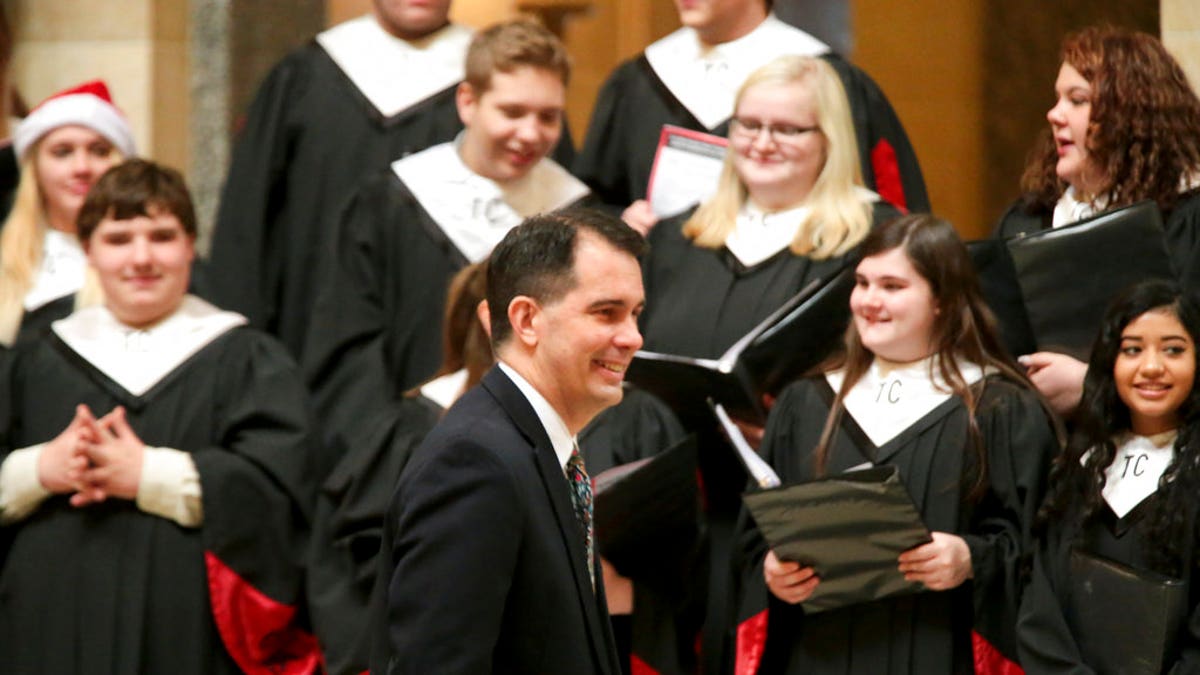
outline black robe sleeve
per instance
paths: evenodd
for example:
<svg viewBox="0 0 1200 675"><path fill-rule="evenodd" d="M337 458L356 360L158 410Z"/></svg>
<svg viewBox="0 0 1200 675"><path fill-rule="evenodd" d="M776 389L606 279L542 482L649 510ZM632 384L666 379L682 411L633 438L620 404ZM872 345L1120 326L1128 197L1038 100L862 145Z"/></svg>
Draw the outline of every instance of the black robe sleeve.
<svg viewBox="0 0 1200 675"><path fill-rule="evenodd" d="M822 57L838 73L848 98L855 125L864 181L887 201L907 212L929 212L930 204L923 177L915 151L894 109L880 87L865 72L836 54L831 53Z"/></svg>
<svg viewBox="0 0 1200 675"><path fill-rule="evenodd" d="M412 453L440 416L440 408L422 397L408 397L399 402L396 424L380 428L381 438L372 438L349 449L322 484L318 496L308 557L307 595L309 612L315 633L321 645L326 672L332 675L356 675L368 670L371 633L368 618L369 605L375 588L385 516L398 479Z"/></svg>
<svg viewBox="0 0 1200 675"><path fill-rule="evenodd" d="M1085 665L1063 614L1059 600L1061 590L1049 568L1068 558L1070 546L1060 531L1052 531L1039 545L1033 559L1031 574L1020 608L1018 628L1018 647L1021 662L1030 675L1057 673L1076 675L1093 675L1094 671Z"/></svg>
<svg viewBox="0 0 1200 675"><path fill-rule="evenodd" d="M1200 292L1200 189L1182 196L1169 213L1164 214L1164 226L1167 244L1176 273L1182 287L1193 294Z"/></svg>
<svg viewBox="0 0 1200 675"><path fill-rule="evenodd" d="M638 87L639 81L634 72L637 61L629 61L620 65L605 82L597 97L583 146L574 163L574 172L603 203L621 208L645 196L646 186L642 171L635 168L645 154L653 155L661 123L639 124L626 111L627 106L636 105L638 101L653 101ZM650 146L637 149L648 142Z"/></svg>
<svg viewBox="0 0 1200 675"><path fill-rule="evenodd" d="M271 242L276 240L281 200L287 199L286 171L292 159L290 150L301 130L290 122L293 106L307 88L310 76L304 59L292 56L277 65L263 82L245 116L244 126L233 148L230 166L223 189L213 235L210 259L214 261L211 294L215 302L224 308L244 314L253 326L271 330L277 320L279 287L284 282L283 251L272 250Z"/></svg>
<svg viewBox="0 0 1200 675"><path fill-rule="evenodd" d="M231 656L247 672L310 673L319 661L315 638L298 628L303 566L301 562L314 492L306 393L295 366L283 347L265 336L245 331L246 348L229 350L229 358L222 363L218 387L228 397L218 409L213 446L191 451L201 484L204 519L202 530L212 607L220 635Z"/></svg>
<svg viewBox="0 0 1200 675"><path fill-rule="evenodd" d="M1033 524L1043 496L1050 462L1058 450L1058 441L1048 413L1034 393L1005 381L992 378L987 384L978 406L976 417L986 450L986 490L973 510L968 532L962 535L970 551L973 570L972 584L975 596L975 628L977 635L1010 660L1017 660L1015 627L1024 581L1023 567L1033 548Z"/></svg>
<svg viewBox="0 0 1200 675"><path fill-rule="evenodd" d="M396 375L385 357L385 336L389 323L384 302L384 287L389 277L386 261L385 244L376 230L386 227L401 227L405 224L392 222L382 181L372 180L355 193L347 204L336 230L335 250L330 263L319 272L322 281L312 314L304 369L327 443L353 429L378 437L377 423L395 406L398 396L392 380ZM324 477L347 449L345 445L319 466L320 475ZM337 443L350 443L349 439L339 439Z"/></svg>

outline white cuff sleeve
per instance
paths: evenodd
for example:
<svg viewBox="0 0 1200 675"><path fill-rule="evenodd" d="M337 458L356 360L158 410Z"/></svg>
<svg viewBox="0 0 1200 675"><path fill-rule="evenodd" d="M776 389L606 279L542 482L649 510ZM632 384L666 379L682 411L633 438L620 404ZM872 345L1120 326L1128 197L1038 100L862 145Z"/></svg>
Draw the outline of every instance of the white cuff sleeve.
<svg viewBox="0 0 1200 675"><path fill-rule="evenodd" d="M11 452L0 467L0 523L7 524L23 519L33 512L51 493L42 486L38 474L38 463L45 443Z"/></svg>
<svg viewBox="0 0 1200 675"><path fill-rule="evenodd" d="M144 512L171 520L185 527L199 527L203 521L200 480L195 464L190 454L176 449L151 447L147 446L144 452L140 479L136 501L138 508Z"/></svg>

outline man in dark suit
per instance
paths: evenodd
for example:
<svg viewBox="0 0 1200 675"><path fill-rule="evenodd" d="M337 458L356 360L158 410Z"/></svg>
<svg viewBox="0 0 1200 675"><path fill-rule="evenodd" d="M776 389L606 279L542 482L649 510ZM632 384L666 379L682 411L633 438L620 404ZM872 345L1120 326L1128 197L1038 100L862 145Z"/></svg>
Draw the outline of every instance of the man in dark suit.
<svg viewBox="0 0 1200 675"><path fill-rule="evenodd" d="M493 346L499 362L475 389L462 396L423 443L399 481L387 522L391 566L386 613L389 673L621 673L607 614L602 578L592 543L590 485L580 466L574 437L598 412L620 400L624 372L642 341L635 322L644 300L638 260L644 244L638 235L618 220L596 212L570 209L530 218L507 235L490 256L487 293Z"/></svg>

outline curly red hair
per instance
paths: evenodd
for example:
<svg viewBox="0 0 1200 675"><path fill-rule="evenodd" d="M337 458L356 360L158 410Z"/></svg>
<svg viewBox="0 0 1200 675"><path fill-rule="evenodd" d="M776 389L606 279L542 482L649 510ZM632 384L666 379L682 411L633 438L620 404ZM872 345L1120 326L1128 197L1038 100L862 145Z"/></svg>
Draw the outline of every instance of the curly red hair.
<svg viewBox="0 0 1200 675"><path fill-rule="evenodd" d="M1092 86L1093 95L1086 148L1101 177L1099 194L1113 208L1153 198L1165 212L1170 210L1179 198L1181 181L1200 173L1200 102L1180 66L1157 39L1145 33L1112 27L1090 27L1066 37L1062 47L1062 62L1075 68ZM1021 184L1036 205L1051 210L1068 185L1056 175L1057 154L1050 129L1045 130L1029 157Z"/></svg>

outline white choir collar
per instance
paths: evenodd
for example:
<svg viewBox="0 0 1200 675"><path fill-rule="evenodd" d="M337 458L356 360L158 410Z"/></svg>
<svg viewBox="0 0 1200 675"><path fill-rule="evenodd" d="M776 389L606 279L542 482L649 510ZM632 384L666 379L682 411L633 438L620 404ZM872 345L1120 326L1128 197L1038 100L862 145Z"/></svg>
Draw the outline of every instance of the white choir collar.
<svg viewBox="0 0 1200 675"><path fill-rule="evenodd" d="M536 388L508 364L498 360L497 365L517 387L530 404L548 436L560 465L564 470L576 445L576 439L570 433L565 423L559 414Z"/></svg>
<svg viewBox="0 0 1200 675"><path fill-rule="evenodd" d="M683 27L645 48L645 57L659 78L681 104L709 130L715 129L732 115L736 92L751 73L776 57L784 55L818 56L830 52L829 46L807 33L780 21L772 14L747 35L705 50L694 29Z"/></svg>
<svg viewBox="0 0 1200 675"><path fill-rule="evenodd" d="M745 267L752 267L768 259L791 245L801 225L808 216L811 209L805 205L782 211L766 212L748 198L737 218L734 230L726 239L725 246ZM855 196L864 202L871 203L879 200L879 195L861 186L855 186Z"/></svg>
<svg viewBox="0 0 1200 675"><path fill-rule="evenodd" d="M1056 204L1052 215L1052 228L1058 228L1093 216L1107 210L1108 201L1106 197L1101 196L1090 202L1080 201L1077 196L1077 192L1073 186L1068 186ZM1200 170L1181 175L1178 187L1178 193L1190 192L1200 187Z"/></svg>
<svg viewBox="0 0 1200 675"><path fill-rule="evenodd" d="M1104 211L1107 206L1107 200L1101 196L1092 201L1080 201L1077 197L1077 192L1073 186L1068 186L1056 204L1053 212L1052 223L1052 228L1058 228L1093 216Z"/></svg>
<svg viewBox="0 0 1200 675"><path fill-rule="evenodd" d="M215 339L232 329L247 323L246 318L236 313L223 311L196 297L187 295L173 314L148 329L136 329L121 323L104 305L82 309L52 324L52 330L73 350L107 376L135 396L142 395Z"/></svg>
<svg viewBox="0 0 1200 675"><path fill-rule="evenodd" d="M1125 432L1114 439L1115 449L1113 462L1105 469L1106 479L1102 496L1118 518L1122 518L1157 491L1160 478L1175 456L1174 445L1178 430L1172 430L1148 437ZM1081 457L1081 463L1085 462L1090 454L1090 450Z"/></svg>
<svg viewBox="0 0 1200 675"><path fill-rule="evenodd" d="M943 381L932 356L915 362L885 369L878 359L873 360L869 368L843 399L846 412L850 414L876 447L882 446L919 421L953 395L950 386ZM984 377L984 369L976 364L960 360L958 366L966 384L974 384ZM844 369L826 373L826 380L836 393L844 380Z"/></svg>
<svg viewBox="0 0 1200 675"><path fill-rule="evenodd" d="M393 171L457 248L472 263L483 260L508 231L526 217L570 205L588 194L588 187L551 159L543 157L523 178L501 185L472 171L462 162L456 142L440 144L398 160L392 164Z"/></svg>
<svg viewBox="0 0 1200 675"><path fill-rule="evenodd" d="M76 235L46 227L43 242L42 259L32 286L25 296L23 302L25 311L30 312L61 298L76 293L83 287L88 265L87 258Z"/></svg>
<svg viewBox="0 0 1200 675"><path fill-rule="evenodd" d="M428 381L419 388L421 394L442 408L447 409L464 393L464 389L467 382L468 373L465 368Z"/></svg>
<svg viewBox="0 0 1200 675"><path fill-rule="evenodd" d="M466 51L472 36L472 30L463 26L451 24L421 39L407 42L386 32L372 15L368 14L333 27L317 35L316 41L382 116L391 117L463 80Z"/></svg>

